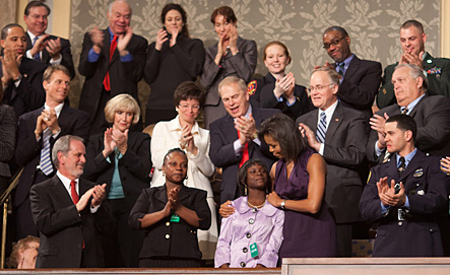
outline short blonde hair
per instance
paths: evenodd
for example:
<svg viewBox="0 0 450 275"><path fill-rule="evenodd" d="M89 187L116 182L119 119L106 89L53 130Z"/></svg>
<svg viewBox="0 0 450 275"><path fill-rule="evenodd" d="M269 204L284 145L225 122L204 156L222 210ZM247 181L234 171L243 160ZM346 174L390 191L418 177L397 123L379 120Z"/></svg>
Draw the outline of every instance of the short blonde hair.
<svg viewBox="0 0 450 275"><path fill-rule="evenodd" d="M128 111L133 113L134 115L133 119L132 124L138 123L140 116L141 111L139 105L135 99L131 95L127 94L119 94L114 97L108 101L106 105L104 110L105 116L106 121L110 123L114 123L114 116L117 111Z"/></svg>

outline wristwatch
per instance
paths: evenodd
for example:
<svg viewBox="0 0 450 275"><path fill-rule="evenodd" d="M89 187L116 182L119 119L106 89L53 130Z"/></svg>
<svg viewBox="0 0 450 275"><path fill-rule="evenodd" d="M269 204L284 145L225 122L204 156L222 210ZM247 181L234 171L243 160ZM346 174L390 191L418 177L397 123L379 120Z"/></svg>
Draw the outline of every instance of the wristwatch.
<svg viewBox="0 0 450 275"><path fill-rule="evenodd" d="M280 208L284 210L285 208L286 200L283 200L280 205Z"/></svg>
<svg viewBox="0 0 450 275"><path fill-rule="evenodd" d="M258 137L258 135L256 131L255 132L252 136L253 139L257 139Z"/></svg>

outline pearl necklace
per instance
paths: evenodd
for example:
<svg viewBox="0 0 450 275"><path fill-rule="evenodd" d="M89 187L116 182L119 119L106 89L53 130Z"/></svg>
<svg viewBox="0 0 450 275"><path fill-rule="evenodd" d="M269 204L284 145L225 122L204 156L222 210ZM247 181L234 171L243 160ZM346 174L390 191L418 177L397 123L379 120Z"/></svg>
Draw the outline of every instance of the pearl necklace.
<svg viewBox="0 0 450 275"><path fill-rule="evenodd" d="M265 205L266 201L264 201L264 203L260 205L256 205L256 206L252 204L248 201L247 203L250 208L251 208L253 212L255 212L259 209L263 207Z"/></svg>

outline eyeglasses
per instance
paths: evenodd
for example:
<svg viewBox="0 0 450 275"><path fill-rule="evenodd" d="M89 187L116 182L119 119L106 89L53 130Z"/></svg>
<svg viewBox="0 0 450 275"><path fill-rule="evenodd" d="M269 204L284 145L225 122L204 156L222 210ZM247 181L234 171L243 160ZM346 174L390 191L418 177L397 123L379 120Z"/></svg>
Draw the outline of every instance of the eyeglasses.
<svg viewBox="0 0 450 275"><path fill-rule="evenodd" d="M333 83L332 84L318 85L317 84L314 88L313 86L308 87L308 89L307 89L309 93L316 91L316 90L319 91L323 90L325 87L333 85L337 85Z"/></svg>
<svg viewBox="0 0 450 275"><path fill-rule="evenodd" d="M200 108L200 106L198 105L183 105L179 104L179 107L182 109L186 109L191 108L195 110L199 110Z"/></svg>
<svg viewBox="0 0 450 275"><path fill-rule="evenodd" d="M346 36L344 36L340 38L336 38L331 41L331 43L324 43L323 49L324 48L326 50L328 50L331 46L335 46L341 42Z"/></svg>

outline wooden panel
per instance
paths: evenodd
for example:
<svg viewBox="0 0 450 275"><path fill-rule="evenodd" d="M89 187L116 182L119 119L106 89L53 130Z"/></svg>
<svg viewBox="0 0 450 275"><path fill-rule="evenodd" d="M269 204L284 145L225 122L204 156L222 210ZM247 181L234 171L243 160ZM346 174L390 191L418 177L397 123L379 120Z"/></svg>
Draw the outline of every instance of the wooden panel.
<svg viewBox="0 0 450 275"><path fill-rule="evenodd" d="M291 275L298 274L307 275L311 274L318 275L351 275L355 274L374 275L385 275L389 274L402 275L419 275L428 274L439 275L450 274L450 258L305 258L303 259L283 259L282 270L282 275Z"/></svg>

